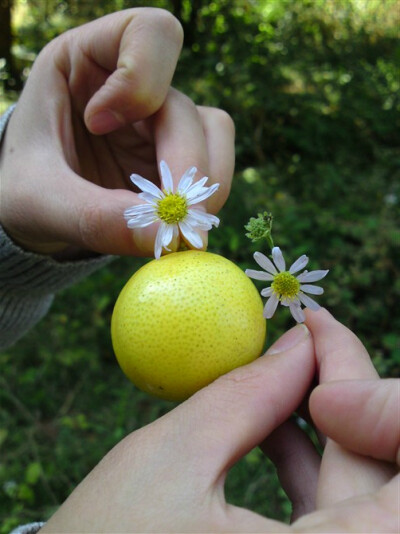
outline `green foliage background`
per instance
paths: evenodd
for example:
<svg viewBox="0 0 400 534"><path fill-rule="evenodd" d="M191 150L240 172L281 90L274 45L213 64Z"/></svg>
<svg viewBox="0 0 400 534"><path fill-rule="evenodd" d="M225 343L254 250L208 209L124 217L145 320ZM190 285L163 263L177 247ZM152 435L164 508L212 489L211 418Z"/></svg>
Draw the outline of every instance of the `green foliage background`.
<svg viewBox="0 0 400 534"><path fill-rule="evenodd" d="M400 186L399 115L399 71L400 46L396 29L399 22L396 1L363 0L224 0L217 2L149 2L145 4L177 10L187 31L185 45L173 84L200 104L220 106L233 116L237 130L237 169L231 195L221 214L221 227L211 233L209 249L229 258L244 268L253 266L252 254L257 248L245 238L243 226L252 215L266 209L275 214L274 238L290 261L305 252L312 258L311 267L331 269L321 302L362 338L382 376L398 376L400 368L399 190ZM1 534L19 523L46 518L95 464L122 437L170 410L173 404L155 400L136 390L125 378L115 363L108 330L114 302L124 283L144 261L125 257L58 296L50 314L23 340L0 355L1 372L0 385L0 504ZM18 68L26 77L32 60L45 43L66 29L111 11L138 4L121 0L103 0L98 2L21 0L15 6L24 13L14 30L16 38L13 51ZM291 508L277 481L272 465L256 449L234 467L227 480L227 500L287 521ZM269 344L293 323L286 311L281 308L269 325ZM3 105L16 95L3 89L0 95ZM3 83L8 76L3 68Z"/></svg>

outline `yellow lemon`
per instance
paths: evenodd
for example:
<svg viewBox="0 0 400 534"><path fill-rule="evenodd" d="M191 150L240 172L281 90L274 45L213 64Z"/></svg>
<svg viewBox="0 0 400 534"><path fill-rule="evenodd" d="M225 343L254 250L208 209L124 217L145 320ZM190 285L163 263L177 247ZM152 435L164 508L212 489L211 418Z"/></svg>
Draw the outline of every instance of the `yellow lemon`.
<svg viewBox="0 0 400 534"><path fill-rule="evenodd" d="M119 295L113 312L111 328L113 347L118 361L125 374L138 388L164 399L179 401L183 400L224 373L252 361L260 355L265 341L266 328L261 297L253 284L238 266L221 256L207 252L190 250L171 254L150 262L137 271L127 283Z"/></svg>

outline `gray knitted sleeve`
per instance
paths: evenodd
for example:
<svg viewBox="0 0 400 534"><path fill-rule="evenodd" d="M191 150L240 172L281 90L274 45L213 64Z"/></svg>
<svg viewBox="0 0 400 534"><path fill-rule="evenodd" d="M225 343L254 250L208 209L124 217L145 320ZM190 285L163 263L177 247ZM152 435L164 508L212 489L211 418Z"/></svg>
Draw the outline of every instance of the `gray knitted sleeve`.
<svg viewBox="0 0 400 534"><path fill-rule="evenodd" d="M0 350L7 348L19 339L43 317L49 309L53 300L55 292L69 286L93 272L110 261L111 257L107 256L99 256L93 259L67 262L59 262L50 257L25 251L15 244L0 226ZM0 119L0 143L13 109L12 107Z"/></svg>
<svg viewBox="0 0 400 534"><path fill-rule="evenodd" d="M14 529L11 533L12 534L37 534L45 523L43 522L34 522L36 523L25 524L27 525L22 525Z"/></svg>

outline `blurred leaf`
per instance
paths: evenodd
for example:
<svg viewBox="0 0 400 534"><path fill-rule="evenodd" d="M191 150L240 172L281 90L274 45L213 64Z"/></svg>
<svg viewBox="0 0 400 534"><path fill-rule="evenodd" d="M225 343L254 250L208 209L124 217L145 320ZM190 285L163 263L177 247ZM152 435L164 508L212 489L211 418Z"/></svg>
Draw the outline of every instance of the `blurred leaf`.
<svg viewBox="0 0 400 534"><path fill-rule="evenodd" d="M41 474L41 467L40 463L36 462L31 462L28 466L25 473L25 480L28 485L35 485L37 482Z"/></svg>

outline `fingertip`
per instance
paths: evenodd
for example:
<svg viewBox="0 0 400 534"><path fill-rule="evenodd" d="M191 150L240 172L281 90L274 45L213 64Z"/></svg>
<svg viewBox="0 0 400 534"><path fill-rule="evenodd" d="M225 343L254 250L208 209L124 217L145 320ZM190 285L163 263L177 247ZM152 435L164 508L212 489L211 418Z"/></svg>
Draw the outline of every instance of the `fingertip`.
<svg viewBox="0 0 400 534"><path fill-rule="evenodd" d="M138 255L145 257L154 257L154 244L158 228L158 225L152 225L148 227L142 228L129 229L130 238L134 246L134 250L138 252L137 256Z"/></svg>
<svg viewBox="0 0 400 534"><path fill-rule="evenodd" d="M306 318L306 324L310 330L313 337L315 348L315 354L319 369L319 378L321 383L329 381L347 379L368 379L377 378L378 375L364 346L360 340L352 331L337 320L333 316L328 310L322 308L316 311L305 310Z"/></svg>
<svg viewBox="0 0 400 534"><path fill-rule="evenodd" d="M85 118L85 122L88 129L92 134L97 135L103 135L114 131L124 125L125 121L122 115L116 112L109 110L101 110L93 112Z"/></svg>
<svg viewBox="0 0 400 534"><path fill-rule="evenodd" d="M320 384L315 387L312 391L309 398L309 408L310 414L314 422L318 426L319 415L320 411L324 411L324 406L326 405L326 401L330 399L330 393L336 391L330 387L336 383L334 382L327 382L329 383Z"/></svg>
<svg viewBox="0 0 400 534"><path fill-rule="evenodd" d="M127 208L138 203L137 195L130 191L120 189L110 190L85 181L80 180L76 185L70 186L65 195L65 201L62 206L64 213L60 213L60 218L63 222L63 232L67 237L67 241L79 247L102 254L144 256L148 255L145 238L139 243L135 239L136 233L129 229L124 218L124 213Z"/></svg>
<svg viewBox="0 0 400 534"><path fill-rule="evenodd" d="M310 332L305 324L297 324L280 337L268 350L266 354L270 356L276 354L282 353L292 349L309 338L310 338Z"/></svg>
<svg viewBox="0 0 400 534"><path fill-rule="evenodd" d="M304 310L306 318L305 324L306 323L310 329L315 328L320 324L332 322L338 322L332 314L325 308L321 306L317 311L311 310L307 308Z"/></svg>
<svg viewBox="0 0 400 534"><path fill-rule="evenodd" d="M206 251L207 251L208 243L208 231L199 230L199 234L203 244L202 248L199 250Z"/></svg>

